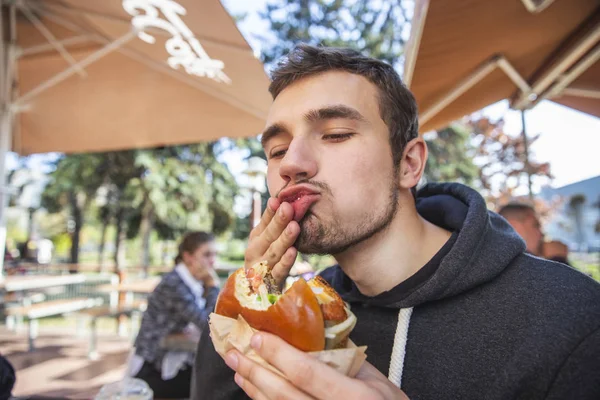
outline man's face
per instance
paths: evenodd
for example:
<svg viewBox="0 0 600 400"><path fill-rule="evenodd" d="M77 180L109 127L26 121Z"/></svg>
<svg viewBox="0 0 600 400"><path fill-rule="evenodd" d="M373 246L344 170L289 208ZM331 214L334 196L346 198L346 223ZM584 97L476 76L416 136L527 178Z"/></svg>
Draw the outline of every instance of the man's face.
<svg viewBox="0 0 600 400"><path fill-rule="evenodd" d="M517 221L509 221L520 236L525 240L527 247L527 251L532 254L537 256L541 255L541 248L543 235L539 221L533 213L527 213L526 217Z"/></svg>
<svg viewBox="0 0 600 400"><path fill-rule="evenodd" d="M334 71L302 79L289 86L278 95L269 112L263 142L268 161L268 183L270 194L291 203L302 231L295 245L300 252L309 253L337 254L379 232L391 222L397 209L398 197L397 175L392 160L388 128L380 116L376 87L363 77L349 73Z"/></svg>

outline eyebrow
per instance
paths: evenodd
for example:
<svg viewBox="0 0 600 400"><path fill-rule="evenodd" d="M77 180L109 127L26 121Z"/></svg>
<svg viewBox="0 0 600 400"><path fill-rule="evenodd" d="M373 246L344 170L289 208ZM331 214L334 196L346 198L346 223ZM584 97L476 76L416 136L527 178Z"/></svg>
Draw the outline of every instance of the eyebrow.
<svg viewBox="0 0 600 400"><path fill-rule="evenodd" d="M265 146L269 140L270 140L274 137L280 134L288 132L288 131L284 125L279 123L275 123L264 130L261 137L261 143L263 148L265 148Z"/></svg>
<svg viewBox="0 0 600 400"><path fill-rule="evenodd" d="M308 122L312 123L326 120L337 119L345 119L366 122L366 118L354 108L344 105L332 105L321 108L310 110L304 115L304 119Z"/></svg>
<svg viewBox="0 0 600 400"><path fill-rule="evenodd" d="M367 119L359 112L354 108L343 105L332 105L316 109L310 110L304 114L305 121L312 123L335 119L345 119L363 122L367 122ZM261 143L263 147L274 137L280 134L289 132L287 128L281 123L275 123L264 130L261 137Z"/></svg>

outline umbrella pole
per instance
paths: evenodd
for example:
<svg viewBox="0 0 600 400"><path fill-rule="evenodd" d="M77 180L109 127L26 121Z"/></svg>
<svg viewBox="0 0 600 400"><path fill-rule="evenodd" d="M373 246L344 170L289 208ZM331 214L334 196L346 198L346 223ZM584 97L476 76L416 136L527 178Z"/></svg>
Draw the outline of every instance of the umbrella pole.
<svg viewBox="0 0 600 400"><path fill-rule="evenodd" d="M0 124L0 280L3 280L4 270L4 257L7 237L6 220L6 213L8 205L8 201L10 194L6 179L6 157L10 149L11 136L11 113L6 108L6 102L3 107Z"/></svg>
<svg viewBox="0 0 600 400"><path fill-rule="evenodd" d="M525 109L522 109L521 112L522 130L522 134L524 149L524 163L525 171L527 175L528 191L530 200L533 200L532 184L530 167L529 158L529 147L527 134L526 129Z"/></svg>
<svg viewBox="0 0 600 400"><path fill-rule="evenodd" d="M1 117L0 126L0 213L0 255L0 281L3 281L4 271L4 258L6 239L5 209L4 204L6 203L5 198L7 194L5 189L6 183L5 171L6 155L4 148L4 138L6 135L4 122L7 117L7 113L8 109L4 87L5 79L5 75L7 70L5 62L6 56L5 50L4 25L4 12L0 4L0 108Z"/></svg>
<svg viewBox="0 0 600 400"><path fill-rule="evenodd" d="M5 39L4 30L4 10L0 6L0 78L2 81L0 84L0 194L0 281L4 280L4 258L6 246L7 233L6 224L6 214L10 192L7 182L7 173L6 164L8 152L11 150L13 113L12 108L12 91L14 68L13 46L16 39L16 9L14 3L9 10L9 37Z"/></svg>

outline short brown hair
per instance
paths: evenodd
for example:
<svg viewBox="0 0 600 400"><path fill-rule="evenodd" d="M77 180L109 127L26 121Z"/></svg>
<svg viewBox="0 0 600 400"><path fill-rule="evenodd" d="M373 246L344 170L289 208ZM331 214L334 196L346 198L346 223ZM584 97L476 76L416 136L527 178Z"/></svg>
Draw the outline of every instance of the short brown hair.
<svg viewBox="0 0 600 400"><path fill-rule="evenodd" d="M521 221L531 216L536 216L536 212L534 207L530 204L521 202L510 202L501 207L498 211L498 214L502 216L506 219L515 219Z"/></svg>
<svg viewBox="0 0 600 400"><path fill-rule="evenodd" d="M317 47L305 44L298 44L278 64L271 74L272 81L269 90L274 99L288 86L301 79L314 75L330 71L343 71L362 76L366 78L378 88L379 94L379 107L381 118L389 128L389 135L394 165L399 166L406 143L418 136L418 115L416 102L413 95L406 87L398 74L391 65L376 59L365 56L354 50L346 48Z"/></svg>

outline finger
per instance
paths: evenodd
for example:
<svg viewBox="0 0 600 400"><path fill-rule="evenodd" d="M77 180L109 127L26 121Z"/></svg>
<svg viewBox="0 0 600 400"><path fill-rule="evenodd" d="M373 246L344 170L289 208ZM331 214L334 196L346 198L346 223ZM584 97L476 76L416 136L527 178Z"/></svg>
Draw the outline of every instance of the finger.
<svg viewBox="0 0 600 400"><path fill-rule="evenodd" d="M260 235L268 225L272 219L280 205L279 199L271 197L268 200L266 209L261 217L259 224L251 231L250 235L250 239Z"/></svg>
<svg viewBox="0 0 600 400"><path fill-rule="evenodd" d="M378 393L382 394L384 398L393 398L399 400L408 400L408 397L403 392L399 393L397 387L384 375L371 364L368 362L364 362L355 378L368 384L372 388L376 389Z"/></svg>
<svg viewBox="0 0 600 400"><path fill-rule="evenodd" d="M297 249L294 247L289 247L282 257L281 257L280 261L275 264L271 271L273 277L280 287L285 280L289 274L290 270L294 264L297 254Z"/></svg>
<svg viewBox="0 0 600 400"><path fill-rule="evenodd" d="M251 382L245 379L238 373L235 373L234 379L236 383L251 399L256 400L270 400L266 396L259 391Z"/></svg>
<svg viewBox="0 0 600 400"><path fill-rule="evenodd" d="M364 391L365 387L360 383L338 372L332 368L290 345L275 335L262 332L254 335L251 341L252 346L265 361L283 373L294 386L302 388L306 393L320 399L344 398Z"/></svg>
<svg viewBox="0 0 600 400"><path fill-rule="evenodd" d="M258 252L261 254L265 254L272 243L276 241L281 235L293 217L294 211L292 207L289 203L282 203L279 207L275 215L265 229L259 236L255 238L252 244L254 248L253 250Z"/></svg>
<svg viewBox="0 0 600 400"><path fill-rule="evenodd" d="M270 245L263 258L268 261L269 265L273 266L278 263L289 248L292 247L300 232L300 227L296 221L290 221L284 230L276 240L272 243Z"/></svg>
<svg viewBox="0 0 600 400"><path fill-rule="evenodd" d="M368 381L379 380L383 378L388 379L378 370L370 363L365 361L362 365L355 377L357 379L364 381Z"/></svg>
<svg viewBox="0 0 600 400"><path fill-rule="evenodd" d="M252 398L262 398L259 396L269 399L273 398L284 399L294 399L307 400L309 397L291 384L281 376L259 365L246 357L234 349L228 353L225 360L228 365L243 379L240 381L242 389Z"/></svg>

